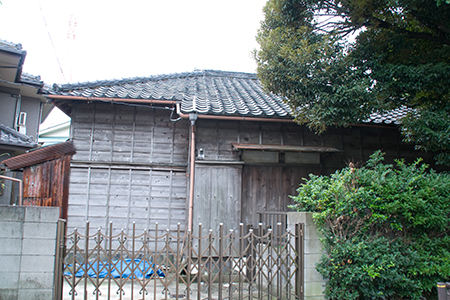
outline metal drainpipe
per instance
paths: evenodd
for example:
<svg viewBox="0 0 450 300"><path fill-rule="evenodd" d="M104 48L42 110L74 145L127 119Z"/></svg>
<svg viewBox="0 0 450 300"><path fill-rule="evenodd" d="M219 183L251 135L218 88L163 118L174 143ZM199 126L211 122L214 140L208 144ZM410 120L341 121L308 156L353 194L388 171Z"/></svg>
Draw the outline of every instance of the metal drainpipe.
<svg viewBox="0 0 450 300"><path fill-rule="evenodd" d="M191 137L190 158L190 162L189 195L189 199L188 222L188 228L192 233L193 223L193 216L194 194L194 189L195 167L195 132L196 126L195 128L195 123L197 119L197 113L192 113L190 114L189 115L189 119L191 123Z"/></svg>
<svg viewBox="0 0 450 300"><path fill-rule="evenodd" d="M14 124L13 128L18 131L19 131L18 121L21 109L21 102L22 100L21 95L11 95L14 96L16 99L16 108L14 120Z"/></svg>
<svg viewBox="0 0 450 300"><path fill-rule="evenodd" d="M0 175L0 178L2 178L14 181L19 182L19 206L22 206L23 192L23 181L20 179L15 178L2 175Z"/></svg>

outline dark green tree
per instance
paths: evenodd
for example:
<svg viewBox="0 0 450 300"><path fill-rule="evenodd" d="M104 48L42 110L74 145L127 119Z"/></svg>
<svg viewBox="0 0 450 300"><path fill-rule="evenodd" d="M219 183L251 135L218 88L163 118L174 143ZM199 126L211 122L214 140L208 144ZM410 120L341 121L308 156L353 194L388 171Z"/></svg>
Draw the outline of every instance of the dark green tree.
<svg viewBox="0 0 450 300"><path fill-rule="evenodd" d="M362 168L356 168L351 165L328 176L312 176L298 188L298 195L292 197L295 201L293 208L302 211L314 212L313 217L322 235L326 253L316 268L327 279L326 294L329 299L338 300L353 300L374 299L387 300L418 299L437 299L436 286L437 282L450 280L450 198L450 174L433 172L418 160L409 166L402 161L397 161L396 165L384 164L382 152L376 151Z"/></svg>
<svg viewBox="0 0 450 300"><path fill-rule="evenodd" d="M299 124L306 124L318 133L323 132L329 126L348 126L368 118L371 113L383 113L398 108L409 107L410 113L402 122L401 131L408 142L415 143L417 149L439 153L436 157L437 163L450 165L450 6L448 0L269 0L264 9L265 17L257 37L261 49L254 52L258 67L257 73L266 89L287 99Z"/></svg>

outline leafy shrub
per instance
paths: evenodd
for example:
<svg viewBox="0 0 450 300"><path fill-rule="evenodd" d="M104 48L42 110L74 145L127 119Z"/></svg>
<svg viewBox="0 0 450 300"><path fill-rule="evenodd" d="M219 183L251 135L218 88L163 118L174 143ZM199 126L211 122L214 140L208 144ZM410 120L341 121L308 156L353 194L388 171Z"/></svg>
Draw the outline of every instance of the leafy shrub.
<svg viewBox="0 0 450 300"><path fill-rule="evenodd" d="M293 207L299 211L315 212L314 219L322 232L326 254L316 268L327 280L326 295L331 299L436 299L435 288L437 282L450 280L450 176L446 173L436 173L418 160L409 166L402 161L397 161L396 166L382 163L383 155L378 151L373 154L364 167L356 168L352 165L336 172L330 176L320 176L310 175L310 179L299 187L297 196L292 197L296 203Z"/></svg>

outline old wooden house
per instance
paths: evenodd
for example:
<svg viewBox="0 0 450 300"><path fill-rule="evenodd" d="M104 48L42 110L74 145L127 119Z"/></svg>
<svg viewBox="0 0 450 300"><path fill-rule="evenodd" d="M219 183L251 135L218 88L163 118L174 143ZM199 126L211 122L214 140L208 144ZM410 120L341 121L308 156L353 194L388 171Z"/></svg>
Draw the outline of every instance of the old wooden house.
<svg viewBox="0 0 450 300"><path fill-rule="evenodd" d="M182 229L197 228L198 223L215 230L222 221L227 229L236 229L239 223L258 224L258 212L285 211L302 179L311 174L329 174L351 162L365 161L376 149L383 149L389 162L400 156L410 161L425 154L415 152L413 146L402 143L397 126L399 119L407 112L400 110L384 115L376 115L349 128L330 128L324 135L316 135L305 127L295 124L290 116L290 108L278 97L264 92L254 74L205 70L186 73L56 86L47 96L57 106L72 118L71 135L76 151L72 159L68 203L68 226L82 228L88 219L92 225L105 228L112 220L115 230L132 228L133 221L139 229L147 228L154 229L156 221L160 228L174 230L179 222Z"/></svg>
<svg viewBox="0 0 450 300"><path fill-rule="evenodd" d="M7 158L22 154L38 145L38 131L40 123L45 119L52 107L51 105L47 104L47 99L42 95L41 91L44 87L44 83L39 76L34 76L23 72L24 65L27 52L22 49L22 45L6 41L0 39L0 150L0 171L2 176L6 176L8 178L0 178L0 205L4 205L19 204L19 199L20 195L18 182L21 182L21 172L12 172L3 170L2 161Z"/></svg>

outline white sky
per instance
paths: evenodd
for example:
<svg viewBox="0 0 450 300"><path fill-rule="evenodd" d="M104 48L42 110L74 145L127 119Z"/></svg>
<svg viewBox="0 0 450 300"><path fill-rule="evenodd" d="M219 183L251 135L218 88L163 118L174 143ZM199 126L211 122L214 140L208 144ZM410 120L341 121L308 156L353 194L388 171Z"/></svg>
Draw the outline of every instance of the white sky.
<svg viewBox="0 0 450 300"><path fill-rule="evenodd" d="M21 43L27 52L24 68L25 72L35 75L40 75L46 84L73 82L78 82L184 72L196 69L211 69L229 71L256 72L256 64L251 54L252 50L258 47L255 38L263 16L262 9L267 0L120 0L1 0L0 11L0 39L15 43ZM76 27L70 27L70 20L76 21ZM58 58L65 77L61 73L57 58ZM75 39L70 39L71 31L75 34Z"/></svg>

